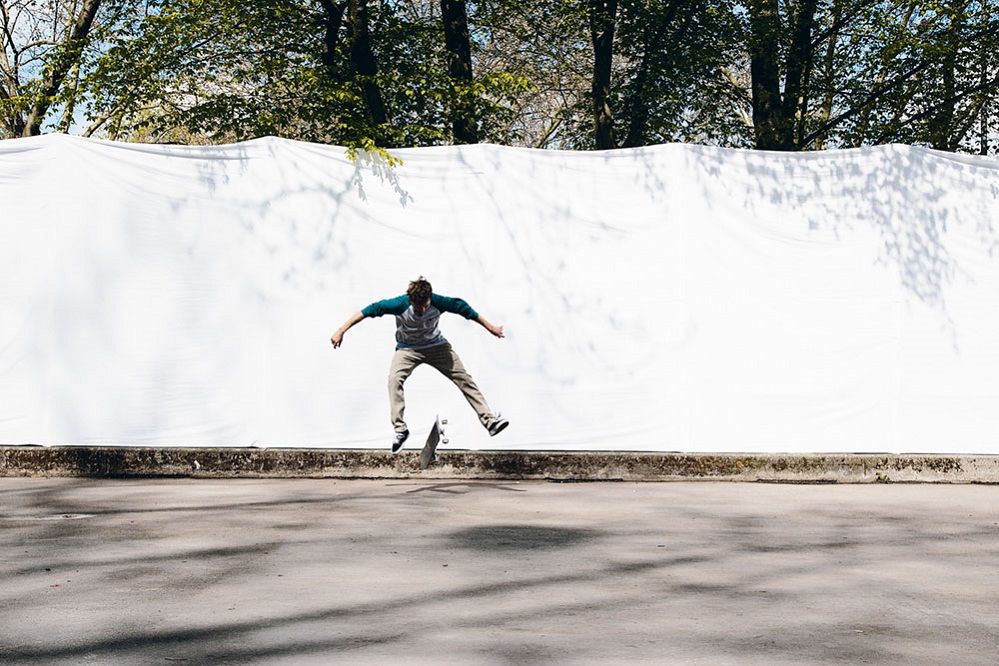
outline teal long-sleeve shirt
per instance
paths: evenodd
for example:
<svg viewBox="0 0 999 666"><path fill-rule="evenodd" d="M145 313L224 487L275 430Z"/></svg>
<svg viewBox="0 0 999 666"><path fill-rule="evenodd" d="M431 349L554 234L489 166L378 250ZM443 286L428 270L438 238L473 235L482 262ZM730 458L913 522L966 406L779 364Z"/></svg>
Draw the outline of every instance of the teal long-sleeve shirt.
<svg viewBox="0 0 999 666"><path fill-rule="evenodd" d="M439 330L439 318L445 312L455 313L469 320L477 320L478 314L468 303L461 299L432 294L430 307L421 315L416 312L408 296L404 295L375 302L362 309L361 313L366 317L377 317L390 314L396 317L396 349L423 349L448 343Z"/></svg>

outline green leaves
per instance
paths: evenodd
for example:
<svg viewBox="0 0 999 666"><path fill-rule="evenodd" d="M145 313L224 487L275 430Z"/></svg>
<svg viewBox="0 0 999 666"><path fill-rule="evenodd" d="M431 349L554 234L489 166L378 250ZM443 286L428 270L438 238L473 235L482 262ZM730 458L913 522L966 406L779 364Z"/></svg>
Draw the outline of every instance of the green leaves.
<svg viewBox="0 0 999 666"><path fill-rule="evenodd" d="M523 77L506 71L489 72L465 84L452 82L444 67L442 27L431 5L368 4L366 8L371 51L378 73L362 75L357 69L348 6L302 0L265 0L248 4L229 0L182 0L153 7L149 15L123 32L101 58L90 80L98 92L93 106L106 116L102 130L112 137L170 141L180 136L197 136L210 141L242 140L271 134L289 138L332 143L368 150L370 142L382 147L437 144L449 141L449 108L474 108L489 140L504 135L500 129L508 122L508 102L530 85ZM366 111L370 89L378 90L389 120L377 123Z"/></svg>
<svg viewBox="0 0 999 666"><path fill-rule="evenodd" d="M457 136L502 144L578 149L595 147L595 54L590 27L593 0L482 0L466 4L468 52L447 45L439 0L253 0L79 0L76 6L54 0L0 0L0 138L54 130L146 141L228 142L270 135L347 146L359 150L452 143ZM620 0L604 19L615 38L602 44L600 95L604 134L618 147L677 141L760 147L763 135L783 149L806 150L890 142L924 144L947 150L995 153L995 103L999 87L999 0ZM449 71L458 56L465 69Z"/></svg>

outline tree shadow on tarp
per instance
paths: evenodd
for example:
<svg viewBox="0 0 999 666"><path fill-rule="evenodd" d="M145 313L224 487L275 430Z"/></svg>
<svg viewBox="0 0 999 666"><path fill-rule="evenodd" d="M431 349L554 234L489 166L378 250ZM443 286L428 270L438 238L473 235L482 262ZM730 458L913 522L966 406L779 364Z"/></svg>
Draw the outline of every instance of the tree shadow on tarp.
<svg viewBox="0 0 999 666"><path fill-rule="evenodd" d="M787 234L804 240L845 239L854 232L874 229L881 245L871 249L877 263L896 273L901 292L908 302L935 311L957 349L959 336L948 308L948 289L959 283L974 284L976 268L963 261L958 250L970 238L977 247L962 248L967 259L969 249L987 263L999 256L999 238L992 220L999 191L994 183L998 165L993 161L900 145L888 145L851 150L791 154L715 149L698 149L695 167L705 170L704 195L726 195L730 204L745 209L748 216L777 216L773 226L785 225Z"/></svg>
<svg viewBox="0 0 999 666"><path fill-rule="evenodd" d="M527 371L557 386L572 387L592 370L616 381L633 381L637 366L629 360L650 354L655 344L653 332L645 329L643 315L616 285L643 281L640 274L654 269L635 261L626 250L633 230L647 223L646 215L627 217L633 190L617 191L615 179L601 187L604 169L616 168L613 159L598 153L568 154L482 145L463 148L454 155L467 182L465 202L451 201L451 215L456 219L468 219L468 233L462 233L461 253L472 270L468 277L485 291L513 294L505 303L509 316L526 328L520 333L534 341L533 358L522 359ZM610 338L619 342L612 347L600 343Z"/></svg>

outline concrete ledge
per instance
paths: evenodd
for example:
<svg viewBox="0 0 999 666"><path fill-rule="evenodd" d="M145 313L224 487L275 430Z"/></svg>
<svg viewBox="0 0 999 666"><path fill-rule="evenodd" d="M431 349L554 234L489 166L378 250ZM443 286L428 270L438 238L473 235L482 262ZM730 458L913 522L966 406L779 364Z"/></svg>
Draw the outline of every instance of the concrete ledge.
<svg viewBox="0 0 999 666"><path fill-rule="evenodd" d="M627 452L440 451L437 464L425 471L419 469L417 450L396 455L380 450L215 448L76 447L0 446L0 477L32 476L109 477L271 478L404 478L548 480L559 481L665 481L698 480L797 483L875 483L912 482L958 483L999 483L999 456L975 455L815 454L699 454Z"/></svg>

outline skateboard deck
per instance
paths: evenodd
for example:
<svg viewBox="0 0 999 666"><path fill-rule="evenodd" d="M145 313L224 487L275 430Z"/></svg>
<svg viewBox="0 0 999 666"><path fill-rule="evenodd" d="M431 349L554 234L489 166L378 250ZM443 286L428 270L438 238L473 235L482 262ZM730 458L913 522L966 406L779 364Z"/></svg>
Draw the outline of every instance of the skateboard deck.
<svg viewBox="0 0 999 666"><path fill-rule="evenodd" d="M420 454L420 469L426 469L432 465L436 459L436 450L439 443L447 444L448 440L445 435L444 427L447 423L447 419L442 419L438 416L428 436L425 444Z"/></svg>

